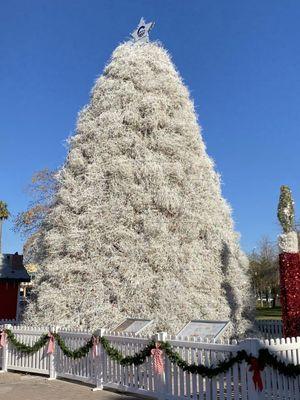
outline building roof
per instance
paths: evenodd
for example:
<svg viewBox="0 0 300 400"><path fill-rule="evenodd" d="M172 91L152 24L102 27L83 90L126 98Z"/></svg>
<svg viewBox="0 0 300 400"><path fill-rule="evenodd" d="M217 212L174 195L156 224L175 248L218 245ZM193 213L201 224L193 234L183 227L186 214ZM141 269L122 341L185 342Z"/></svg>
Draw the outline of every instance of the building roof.
<svg viewBox="0 0 300 400"><path fill-rule="evenodd" d="M23 256L16 254L0 254L0 281L9 281L28 282L30 281L30 277L25 268L23 264Z"/></svg>

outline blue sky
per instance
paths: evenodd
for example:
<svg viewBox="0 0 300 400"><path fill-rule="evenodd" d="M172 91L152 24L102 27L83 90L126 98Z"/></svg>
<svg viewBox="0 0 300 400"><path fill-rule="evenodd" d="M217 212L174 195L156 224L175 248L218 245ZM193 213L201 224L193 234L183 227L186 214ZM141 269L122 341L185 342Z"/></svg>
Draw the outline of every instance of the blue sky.
<svg viewBox="0 0 300 400"><path fill-rule="evenodd" d="M128 38L142 16L157 23L151 35L153 40L160 40L169 51L194 99L209 154L215 161L223 182L223 193L232 206L237 230L242 234L241 241L244 250L251 251L263 234L275 240L279 231L276 216L279 188L281 184L291 185L296 203L300 203L299 157L300 151L300 59L299 42L300 1L296 0L254 0L250 1L230 0L68 0L2 0L0 16L0 133L1 145L0 170L1 188L0 199L7 201L13 215L27 207L29 199L24 190L34 172L46 167L54 168L62 164L66 153L65 139L74 131L78 111L88 102L90 89L117 45ZM11 231L11 222L4 224L3 252L21 251L23 239Z"/></svg>

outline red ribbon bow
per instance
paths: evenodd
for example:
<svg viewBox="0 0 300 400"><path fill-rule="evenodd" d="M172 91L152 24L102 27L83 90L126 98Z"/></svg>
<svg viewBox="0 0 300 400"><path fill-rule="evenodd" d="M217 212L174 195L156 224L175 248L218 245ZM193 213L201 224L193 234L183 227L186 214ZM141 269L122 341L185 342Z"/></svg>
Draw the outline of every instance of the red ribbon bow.
<svg viewBox="0 0 300 400"><path fill-rule="evenodd" d="M6 330L2 330L0 333L0 348L1 348L5 347L7 339L7 335L5 331Z"/></svg>
<svg viewBox="0 0 300 400"><path fill-rule="evenodd" d="M160 344L158 343L156 343L155 348L154 347L151 351L151 354L153 358L154 370L154 372L158 374L162 374L164 370L163 358L162 357L163 352L160 348Z"/></svg>
<svg viewBox="0 0 300 400"><path fill-rule="evenodd" d="M92 339L92 352L93 358L97 357L98 353L98 350L99 338L95 336L93 336Z"/></svg>
<svg viewBox="0 0 300 400"><path fill-rule="evenodd" d="M52 354L54 353L55 343L55 339L52 333L51 332L48 334L49 340L48 345L47 354Z"/></svg>
<svg viewBox="0 0 300 400"><path fill-rule="evenodd" d="M263 384L261 376L260 371L263 371L264 367L264 366L260 364L257 358L253 357L251 357L250 362L250 366L249 371L253 371L253 377L252 377L255 388L257 390L261 392L263 389Z"/></svg>

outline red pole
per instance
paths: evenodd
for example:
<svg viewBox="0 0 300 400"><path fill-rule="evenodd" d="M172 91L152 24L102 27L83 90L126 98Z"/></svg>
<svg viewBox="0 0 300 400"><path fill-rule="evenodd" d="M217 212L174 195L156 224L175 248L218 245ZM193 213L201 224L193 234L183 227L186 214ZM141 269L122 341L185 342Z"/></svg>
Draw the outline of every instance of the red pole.
<svg viewBox="0 0 300 400"><path fill-rule="evenodd" d="M300 336L300 253L290 253L284 252L279 255L280 277L280 296L282 311L283 333L284 337L295 337Z"/></svg>

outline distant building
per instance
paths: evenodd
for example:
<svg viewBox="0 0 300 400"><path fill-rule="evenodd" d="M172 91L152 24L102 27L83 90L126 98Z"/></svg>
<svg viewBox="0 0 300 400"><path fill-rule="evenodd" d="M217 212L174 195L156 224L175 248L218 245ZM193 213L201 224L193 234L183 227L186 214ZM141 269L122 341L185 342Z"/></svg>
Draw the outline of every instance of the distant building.
<svg viewBox="0 0 300 400"><path fill-rule="evenodd" d="M34 285L34 280L38 267L36 264L28 263L30 264L24 265L24 266L30 277L30 282L22 282L20 286L20 299L22 306L23 307L26 303L28 300L28 298Z"/></svg>
<svg viewBox="0 0 300 400"><path fill-rule="evenodd" d="M25 268L23 264L23 256L17 254L0 254L0 320L5 319L13 320L18 319L19 305L19 291L21 282L30 282L30 277Z"/></svg>

